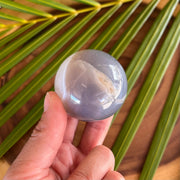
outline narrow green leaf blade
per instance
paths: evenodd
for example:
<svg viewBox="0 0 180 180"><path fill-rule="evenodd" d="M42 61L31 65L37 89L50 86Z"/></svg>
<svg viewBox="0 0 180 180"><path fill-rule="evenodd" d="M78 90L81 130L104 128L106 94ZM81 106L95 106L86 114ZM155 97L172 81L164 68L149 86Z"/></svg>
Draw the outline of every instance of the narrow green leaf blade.
<svg viewBox="0 0 180 180"><path fill-rule="evenodd" d="M64 27L67 23L75 17L74 15L67 18L63 21L58 24L52 28L51 28L46 32L42 34L38 37L25 46L19 51L13 55L14 56L9 58L3 63L2 64L0 68L0 75L6 72L12 68L12 67L18 63L24 58L32 52L46 41L51 37L57 32L58 32L60 28ZM5 95L1 100L0 101L4 99ZM5 92L1 93L4 94Z"/></svg>
<svg viewBox="0 0 180 180"><path fill-rule="evenodd" d="M52 15L48 13L32 8L21 4L17 3L13 1L5 0L7 1L1 0L0 1L0 6L2 6L2 7L17 11L23 12L39 16L50 17L52 17Z"/></svg>
<svg viewBox="0 0 180 180"><path fill-rule="evenodd" d="M119 5L117 5L113 7L106 13L97 21L86 31L73 43L62 53L46 68L34 79L10 102L0 113L0 127L14 114L18 111L18 109L24 105L43 85L54 75L62 62L71 54L75 52L82 47L105 22L110 18L119 7Z"/></svg>
<svg viewBox="0 0 180 180"><path fill-rule="evenodd" d="M140 92L127 118L120 132L114 145L113 146L112 150L115 156L116 161L115 164L115 169L117 169L129 146L147 110L152 100L152 99L156 92L162 79L167 68L173 55L180 40L179 31L179 24L175 23L172 27L161 48L155 61Z"/></svg>
<svg viewBox="0 0 180 180"><path fill-rule="evenodd" d="M180 67L179 65L178 71L171 90L167 100L163 111L159 122L154 136L152 142L151 146L148 153L143 169L140 176L140 180L141 180L148 179L146 180L152 179L159 164L164 152L168 142L171 135L176 122L177 121L180 110L180 87L179 83L180 77Z"/></svg>
<svg viewBox="0 0 180 180"><path fill-rule="evenodd" d="M43 110L43 104L44 98L42 98L33 108L19 123L6 138L0 145L0 159L17 141L39 120L42 114Z"/></svg>
<svg viewBox="0 0 180 180"><path fill-rule="evenodd" d="M2 12L0 12L0 18L3 19L14 21L21 22L21 23L25 23L28 22L24 19L10 15L6 14Z"/></svg>
<svg viewBox="0 0 180 180"><path fill-rule="evenodd" d="M140 176L140 180L141 180L148 179L146 180L152 179L155 172L159 164L164 152L172 132L179 115L180 111L180 66L179 66L173 83L169 94L167 99L162 113L153 138L146 160L144 164L143 169ZM174 23L178 23L179 23L179 27L178 24L177 24L179 31L179 35L180 37L180 13L179 13Z"/></svg>
<svg viewBox="0 0 180 180"><path fill-rule="evenodd" d="M12 33L0 40L0 47L1 47L9 42L19 35L24 32L31 27L32 27L33 23L29 23L31 24L28 24L20 28L14 32Z"/></svg>
<svg viewBox="0 0 180 180"><path fill-rule="evenodd" d="M146 21L149 17L153 11L156 7L159 1L160 0L152 0L144 10L144 11L140 13L140 14L134 21L127 29L122 35L116 43L112 48L109 53L117 59L119 59L116 57L120 57L129 44L135 36Z"/></svg>
<svg viewBox="0 0 180 180"><path fill-rule="evenodd" d="M100 6L100 3L97 2L93 0L74 0L76 1L87 5L94 6Z"/></svg>
<svg viewBox="0 0 180 180"><path fill-rule="evenodd" d="M20 121L20 122L13 130L10 134L3 142L0 146L1 151L0 152L0 157L2 157L18 140L35 124L40 118L42 114L43 108L43 104L44 98L42 98L35 106L27 115L27 116ZM63 46L64 43L62 42L67 41L73 36L91 19L93 18L93 17L97 12L98 11L94 11L89 14L82 20L71 29L58 40L59 43L58 44L57 42L55 47L54 42L52 47L46 49L44 52L47 52L48 49L48 53L41 53L41 55L36 58L35 58L33 62L36 62L40 60L42 61L45 57L48 60L50 57L49 53L51 53L54 48L57 48L56 46ZM15 80L20 80L21 82L23 76L27 76L27 74L22 73L18 76L15 76L18 78L15 78L12 82L16 81L16 83L14 83L14 85L18 82ZM32 69L36 68L36 63L33 63L31 67L30 67L23 71L26 72L28 71L31 72ZM13 142L12 144L12 140L13 138Z"/></svg>
<svg viewBox="0 0 180 180"><path fill-rule="evenodd" d="M44 50L32 61L8 82L1 88L0 89L0 103L1 103L8 97L19 87L39 68L47 61L66 43L80 30L83 26L93 18L96 13L97 15L97 11L94 11L90 13L78 23L61 36L54 42L50 45ZM71 18L67 18L67 20L69 21L70 19ZM16 61L16 59L12 60L15 61Z"/></svg>
<svg viewBox="0 0 180 180"><path fill-rule="evenodd" d="M112 38L118 31L130 16L136 9L138 6L142 1L143 0L136 0L131 6L118 17L108 26L109 27L105 29L91 45L89 48L92 49L103 49L108 43Z"/></svg>
<svg viewBox="0 0 180 180"><path fill-rule="evenodd" d="M56 2L52 0L47 0L49 1L45 0L29 0L29 1L39 4L51 7L59 10L73 13L77 11L76 10L70 7L60 3Z"/></svg>
<svg viewBox="0 0 180 180"><path fill-rule="evenodd" d="M23 36L19 38L10 44L7 45L9 46L4 47L2 51L0 53L0 60L1 60L12 52L16 49L20 47L23 44L29 40L34 36L38 34L38 33L44 29L54 21L54 19L51 19L40 25L36 28L35 28ZM4 73L3 68L3 62L0 67L0 76ZM4 62L4 64L7 64L7 62Z"/></svg>
<svg viewBox="0 0 180 180"><path fill-rule="evenodd" d="M84 34L79 38L78 39L72 47L74 48L69 47L71 48L69 48L69 52L66 56L67 58L69 53L69 55L75 52L81 48L83 44L89 40L98 29L100 29L100 28L112 15L121 5L122 4L118 4L114 6L109 10L109 11L96 21Z"/></svg>
<svg viewBox="0 0 180 180"><path fill-rule="evenodd" d="M137 53L135 55L127 69L126 74L128 78L128 85L129 85L128 89L128 93L130 92L135 83L143 69L151 54L152 53L166 28L171 17L177 5L178 1L176 0L171 0L173 1L169 1L169 2L161 12L158 17L155 21L148 34L145 38Z"/></svg>
<svg viewBox="0 0 180 180"><path fill-rule="evenodd" d="M7 33L15 27L11 27L9 28L8 28L0 32L0 38L6 34ZM0 40L1 42L1 38Z"/></svg>
<svg viewBox="0 0 180 180"><path fill-rule="evenodd" d="M126 71L126 74L128 82L128 90L127 95L129 94L136 81L140 75L149 58L156 46L162 36L164 31L167 26L169 21L172 16L172 14L177 4L177 2L176 0L174 1L169 1L169 2L166 6L160 13L153 24L150 30L143 41L139 49L131 61ZM114 121L116 117L119 112L119 109L115 114L113 120ZM119 57L120 56L115 57L118 59Z"/></svg>

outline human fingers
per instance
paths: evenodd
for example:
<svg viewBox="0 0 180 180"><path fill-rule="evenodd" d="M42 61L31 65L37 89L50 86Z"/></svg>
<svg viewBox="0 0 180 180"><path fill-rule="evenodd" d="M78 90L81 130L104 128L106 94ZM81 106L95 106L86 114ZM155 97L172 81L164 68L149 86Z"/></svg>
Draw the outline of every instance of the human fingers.
<svg viewBox="0 0 180 180"><path fill-rule="evenodd" d="M103 178L108 171L113 170L114 166L114 157L112 152L106 147L101 145L94 148L81 162L78 166L73 172L68 179L69 180L98 180L103 179Z"/></svg>
<svg viewBox="0 0 180 180"><path fill-rule="evenodd" d="M95 147L102 144L105 138L109 128L110 124L112 120L113 116L110 117L106 119L94 122L88 122L85 128L79 145L79 149L85 154L87 154Z"/></svg>
<svg viewBox="0 0 180 180"><path fill-rule="evenodd" d="M107 172L107 173L102 180L125 180L123 176L119 173L115 171L111 171Z"/></svg>
<svg viewBox="0 0 180 180"><path fill-rule="evenodd" d="M56 94L55 92L48 92L45 98L44 107L44 112L39 123L38 124L35 128L31 136L19 155L12 166L12 168L14 168L18 169L23 172L23 168L27 169L27 168L31 171L37 167L38 169L43 168L48 168L52 163L61 144L63 140L64 132L66 128L67 119L67 115L59 98ZM27 165L28 162L28 167Z"/></svg>
<svg viewBox="0 0 180 180"><path fill-rule="evenodd" d="M64 140L62 141L66 142L70 142L71 143L73 141L75 132L78 124L78 119L77 119L73 117L68 116L67 123L67 125L64 136Z"/></svg>

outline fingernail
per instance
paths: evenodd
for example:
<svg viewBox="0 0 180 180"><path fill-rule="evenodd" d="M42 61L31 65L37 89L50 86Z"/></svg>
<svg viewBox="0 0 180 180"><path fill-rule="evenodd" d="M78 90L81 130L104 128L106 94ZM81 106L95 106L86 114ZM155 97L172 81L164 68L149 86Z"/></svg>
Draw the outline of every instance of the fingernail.
<svg viewBox="0 0 180 180"><path fill-rule="evenodd" d="M44 104L44 112L46 112L48 110L50 102L50 96L48 92L45 97Z"/></svg>

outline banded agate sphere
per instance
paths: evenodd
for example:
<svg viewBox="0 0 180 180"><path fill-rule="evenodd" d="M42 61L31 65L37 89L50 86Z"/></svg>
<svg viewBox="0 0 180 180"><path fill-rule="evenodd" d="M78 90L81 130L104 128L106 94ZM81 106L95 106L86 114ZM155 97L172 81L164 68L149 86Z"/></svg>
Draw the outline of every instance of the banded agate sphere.
<svg viewBox="0 0 180 180"><path fill-rule="evenodd" d="M122 67L116 59L108 54L102 51L96 50L82 50L73 54L66 59L59 68L56 75L55 80L55 90L59 97L60 97L67 112L70 116L75 117L81 120L88 121L101 120L106 118L112 115L120 108L124 101L126 96L127 90L127 81L125 73Z"/></svg>

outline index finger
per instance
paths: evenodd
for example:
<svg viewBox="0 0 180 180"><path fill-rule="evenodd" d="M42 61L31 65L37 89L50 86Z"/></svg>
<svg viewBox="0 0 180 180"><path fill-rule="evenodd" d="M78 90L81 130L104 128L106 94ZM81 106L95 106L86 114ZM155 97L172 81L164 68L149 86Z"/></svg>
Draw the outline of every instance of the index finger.
<svg viewBox="0 0 180 180"><path fill-rule="evenodd" d="M113 116L110 117L103 120L93 122L89 122L87 123L85 128L79 145L79 149L85 154L88 154L95 146L100 145L102 144L105 138L107 133L112 120Z"/></svg>

